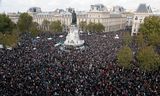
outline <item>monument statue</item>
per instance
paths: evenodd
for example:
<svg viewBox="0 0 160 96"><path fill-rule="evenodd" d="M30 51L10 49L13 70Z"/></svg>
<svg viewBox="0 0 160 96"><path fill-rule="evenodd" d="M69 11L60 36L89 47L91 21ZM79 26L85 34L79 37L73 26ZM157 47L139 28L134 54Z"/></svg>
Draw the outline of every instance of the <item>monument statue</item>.
<svg viewBox="0 0 160 96"><path fill-rule="evenodd" d="M77 17L75 11L73 11L72 14L72 21L71 25L76 25L77 23Z"/></svg>
<svg viewBox="0 0 160 96"><path fill-rule="evenodd" d="M66 37L66 39L64 43L64 45L75 46L80 46L84 44L84 40L80 40L79 35L79 30L77 26L77 17L75 11L73 11L72 14L72 20L71 24L70 29Z"/></svg>

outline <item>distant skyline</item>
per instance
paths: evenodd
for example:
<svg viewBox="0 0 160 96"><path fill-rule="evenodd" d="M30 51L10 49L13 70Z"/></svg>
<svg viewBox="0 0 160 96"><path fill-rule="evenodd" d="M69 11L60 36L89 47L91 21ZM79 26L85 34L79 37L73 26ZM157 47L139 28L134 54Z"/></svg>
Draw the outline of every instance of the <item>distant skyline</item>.
<svg viewBox="0 0 160 96"><path fill-rule="evenodd" d="M160 9L159 3L160 5L160 0L0 0L0 12L25 12L31 7L39 7L43 10L41 11L53 11L58 8L61 9L65 9L69 7L72 7L76 9L74 10L84 10L88 11L90 9L90 5L97 4L101 4L106 5L104 6L111 8L109 7L115 6L117 5L122 6L126 9L132 10L136 10L140 3L146 3L146 4L151 6L152 9Z"/></svg>

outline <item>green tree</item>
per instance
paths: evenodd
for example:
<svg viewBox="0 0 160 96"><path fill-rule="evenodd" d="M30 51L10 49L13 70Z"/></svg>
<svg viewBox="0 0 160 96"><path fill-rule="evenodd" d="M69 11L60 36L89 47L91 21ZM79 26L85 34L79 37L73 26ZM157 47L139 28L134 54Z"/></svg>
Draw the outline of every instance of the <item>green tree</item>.
<svg viewBox="0 0 160 96"><path fill-rule="evenodd" d="M4 35L6 32L10 32L14 29L15 25L11 20L9 17L4 14L0 14L0 33L1 31Z"/></svg>
<svg viewBox="0 0 160 96"><path fill-rule="evenodd" d="M160 33L159 35L160 31L159 30L159 33L151 33L148 38L149 38L149 42L148 40L149 44L157 46L160 46Z"/></svg>
<svg viewBox="0 0 160 96"><path fill-rule="evenodd" d="M3 38L4 34L0 32L0 44L3 44Z"/></svg>
<svg viewBox="0 0 160 96"><path fill-rule="evenodd" d="M6 46L8 46L12 47L16 46L19 39L19 35L18 34L10 33L11 34L6 34L1 36L0 39L0 43Z"/></svg>
<svg viewBox="0 0 160 96"><path fill-rule="evenodd" d="M129 33L130 32L125 32L127 33L124 33L123 39L123 43L125 46L129 46L130 45L132 41L132 37L131 36Z"/></svg>
<svg viewBox="0 0 160 96"><path fill-rule="evenodd" d="M0 14L0 44L4 44L2 45L7 46L13 47L17 44L19 36L18 32L16 31L16 27L14 23L13 23L9 17L4 14Z"/></svg>
<svg viewBox="0 0 160 96"><path fill-rule="evenodd" d="M50 26L51 22L47 20L43 20L42 24L43 30L48 31Z"/></svg>
<svg viewBox="0 0 160 96"><path fill-rule="evenodd" d="M32 22L32 28L31 26L30 31L33 37L37 36L39 34L40 30L38 28L39 24L36 22Z"/></svg>
<svg viewBox="0 0 160 96"><path fill-rule="evenodd" d="M87 26L87 28L86 28L88 32L94 32L94 23L90 22Z"/></svg>
<svg viewBox="0 0 160 96"><path fill-rule="evenodd" d="M132 51L129 47L125 46L124 47L120 49L117 55L118 63L118 64L126 69L132 68L131 67L131 62L133 58L133 56Z"/></svg>
<svg viewBox="0 0 160 96"><path fill-rule="evenodd" d="M104 24L99 23L95 23L91 22L87 25L87 31L92 32L103 32L105 29L106 28L102 25Z"/></svg>
<svg viewBox="0 0 160 96"><path fill-rule="evenodd" d="M24 32L29 32L31 27L32 27L32 17L27 13L22 13L20 16L17 24L19 31Z"/></svg>
<svg viewBox="0 0 160 96"><path fill-rule="evenodd" d="M144 38L146 38L146 40L147 40L149 44L153 45L157 45L160 44L160 37L159 39L160 35L160 17L158 16L149 16L151 17L147 17L144 19L144 23L142 24L141 24L140 28L140 32L143 33Z"/></svg>
<svg viewBox="0 0 160 96"><path fill-rule="evenodd" d="M140 50L139 51L136 56L137 59L140 65L140 68L146 72L148 71L157 70L160 66L160 64L159 59L160 59L158 54L156 53L155 52L152 46L148 46L144 48L143 48Z"/></svg>
<svg viewBox="0 0 160 96"><path fill-rule="evenodd" d="M142 48L146 46L145 41L144 43L144 38L142 33L141 33L137 35L136 38L136 43L138 46L138 48Z"/></svg>
<svg viewBox="0 0 160 96"><path fill-rule="evenodd" d="M86 31L87 23L86 21L81 21L79 24L79 26L82 31Z"/></svg>
<svg viewBox="0 0 160 96"><path fill-rule="evenodd" d="M97 23L93 26L95 26L95 31L97 32L101 32L105 31L105 29L104 25L100 23Z"/></svg>
<svg viewBox="0 0 160 96"><path fill-rule="evenodd" d="M52 22L51 22L50 26L50 30L54 32L62 32L63 27L62 26L60 21L54 21Z"/></svg>

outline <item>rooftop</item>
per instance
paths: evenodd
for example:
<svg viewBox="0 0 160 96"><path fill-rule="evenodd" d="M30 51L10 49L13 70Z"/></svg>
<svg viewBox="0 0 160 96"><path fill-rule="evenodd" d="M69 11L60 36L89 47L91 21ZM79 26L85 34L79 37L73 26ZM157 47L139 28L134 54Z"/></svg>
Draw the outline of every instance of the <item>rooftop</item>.
<svg viewBox="0 0 160 96"><path fill-rule="evenodd" d="M151 7L146 5L147 4L140 4L137 10L135 11L138 13L152 13L152 11Z"/></svg>

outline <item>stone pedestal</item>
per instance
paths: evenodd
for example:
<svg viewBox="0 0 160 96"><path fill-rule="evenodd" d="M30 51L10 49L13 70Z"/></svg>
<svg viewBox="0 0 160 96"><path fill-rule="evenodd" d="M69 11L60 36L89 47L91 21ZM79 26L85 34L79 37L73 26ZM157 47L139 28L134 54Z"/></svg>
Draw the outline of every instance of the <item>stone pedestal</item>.
<svg viewBox="0 0 160 96"><path fill-rule="evenodd" d="M74 47L78 46L82 46L84 44L84 40L80 40L79 36L79 32L77 27L75 26L77 25L71 25L70 29L67 36L66 35L66 39L64 43L65 46L74 46Z"/></svg>

